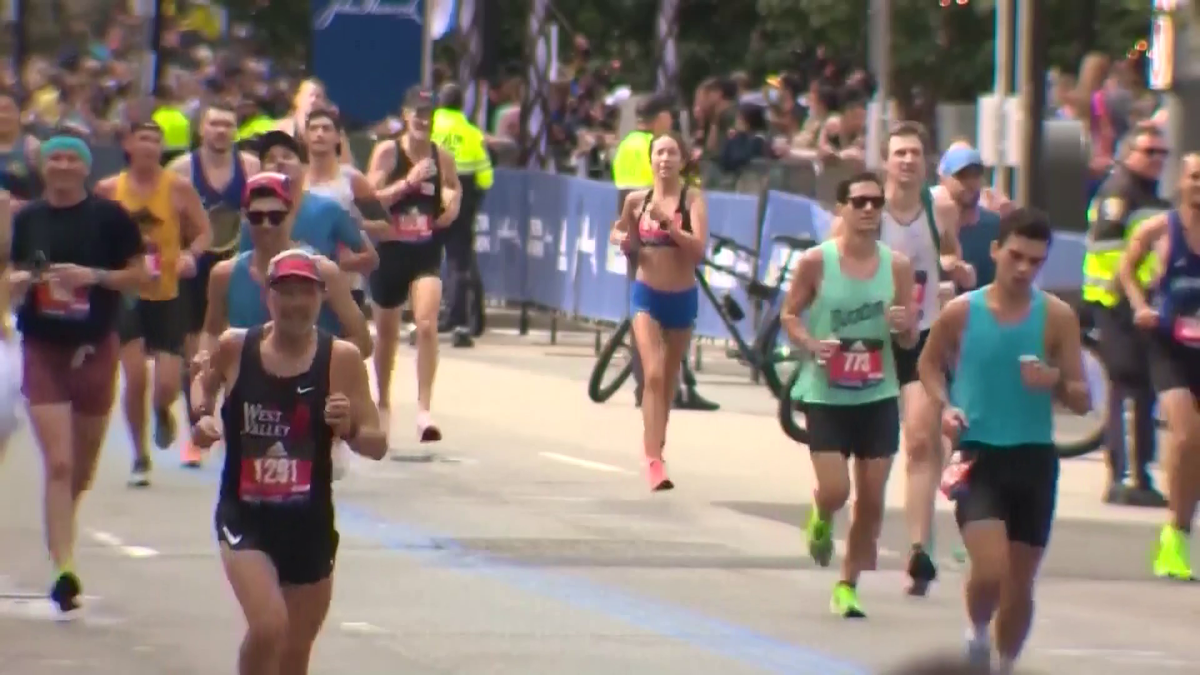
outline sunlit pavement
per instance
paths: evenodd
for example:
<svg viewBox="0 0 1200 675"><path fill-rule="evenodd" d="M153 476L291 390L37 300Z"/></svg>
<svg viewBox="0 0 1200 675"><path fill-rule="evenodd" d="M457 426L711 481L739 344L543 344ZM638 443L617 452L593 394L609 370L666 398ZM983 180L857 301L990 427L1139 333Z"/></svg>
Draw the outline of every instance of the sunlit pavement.
<svg viewBox="0 0 1200 675"><path fill-rule="evenodd" d="M317 649L314 674L545 675L808 673L823 675L872 673L907 656L959 648L963 629L959 571L949 555L956 537L944 503L938 519L943 578L926 600L905 597L902 568L906 539L901 516L890 512L884 531L880 571L864 578L860 589L869 620L850 623L829 616L826 603L836 572L816 569L803 553L800 529L813 484L805 452L778 431L769 395L730 365L713 362L701 372L702 393L724 405L720 413L677 412L672 418L667 456L678 490L651 496L639 471L640 420L628 389L603 406L588 402L583 384L591 365L588 336L549 346L544 337L524 338L488 335L475 350L444 350L434 408L447 440L433 448L432 462L358 461L337 490L341 542L332 612ZM218 456L200 471L181 469L177 450L158 454L153 488L134 492L123 486L130 459L125 424L115 415L95 489L84 504L77 565L90 599L85 620L58 625L39 596L50 581L40 530L40 466L27 433L12 440L0 477L0 675L34 675L82 671L153 675L231 673L243 620L221 574L211 528ZM1194 631L1198 588L1150 580L1149 561L1161 512L1100 506L1103 464L1088 458L1065 464L1057 529L1039 590L1038 618L1026 664L1052 673L1196 672L1200 654ZM402 347L393 397L392 443L401 459L423 455L415 440L411 350ZM904 468L898 464L889 488L889 506L900 505Z"/></svg>

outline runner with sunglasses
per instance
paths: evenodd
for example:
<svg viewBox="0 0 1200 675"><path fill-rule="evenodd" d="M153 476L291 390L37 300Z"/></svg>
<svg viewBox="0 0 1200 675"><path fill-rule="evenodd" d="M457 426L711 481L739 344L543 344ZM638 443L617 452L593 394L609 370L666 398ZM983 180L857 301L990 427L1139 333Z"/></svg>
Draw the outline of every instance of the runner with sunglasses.
<svg viewBox="0 0 1200 675"><path fill-rule="evenodd" d="M918 338L912 267L907 258L879 242L877 236L884 203L883 185L875 174L866 172L843 181L837 188L842 223L836 236L802 254L782 309L782 321L792 341L812 354L791 396L805 402L810 454L817 484L807 527L808 550L819 566L829 566L833 552L833 516L846 505L853 486L855 498L841 575L831 598L831 612L848 619L866 617L858 601L857 584L861 572L875 568L887 480L899 445L899 386L894 350L916 346ZM807 323L800 318L807 311Z"/></svg>
<svg viewBox="0 0 1200 675"><path fill-rule="evenodd" d="M283 251L294 248L313 249L307 242L297 242L291 237L298 210L299 184L281 173L265 172L248 179L242 210L252 239L252 249L216 265L211 273L208 291L208 309L196 361L202 361L212 354L223 331L227 328L253 328L270 320L265 294L267 273L270 260ZM372 342L365 316L354 301L346 274L332 260L316 254L317 263L324 285L324 300L318 319L318 326L334 335L341 334L359 348L364 358L371 353Z"/></svg>
<svg viewBox="0 0 1200 675"><path fill-rule="evenodd" d="M205 448L224 438L226 449L214 524L226 575L246 618L247 628L238 655L238 672L244 675L267 673L307 673L314 643L328 613L332 592L331 580L339 542L332 496L332 451L337 438L358 454L378 461L387 453L387 443L371 396L367 372L359 348L317 328L325 291L325 273L337 273L336 265L301 249L283 250L268 260L263 280L268 323L247 330L224 330L196 380L192 398L198 420L191 431L196 443ZM247 210L257 220L284 220L276 215L281 200L259 185ZM215 406L221 390L227 395L217 417Z"/></svg>

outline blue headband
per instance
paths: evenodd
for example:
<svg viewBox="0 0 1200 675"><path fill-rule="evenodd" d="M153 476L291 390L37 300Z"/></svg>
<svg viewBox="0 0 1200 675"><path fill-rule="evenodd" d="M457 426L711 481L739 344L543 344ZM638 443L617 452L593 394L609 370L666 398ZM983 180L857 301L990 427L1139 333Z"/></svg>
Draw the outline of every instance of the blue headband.
<svg viewBox="0 0 1200 675"><path fill-rule="evenodd" d="M83 162L90 167L92 163L92 154L86 143L81 139L73 136L59 135L50 138L42 142L40 147L43 159L50 154L56 152L70 152L78 155Z"/></svg>

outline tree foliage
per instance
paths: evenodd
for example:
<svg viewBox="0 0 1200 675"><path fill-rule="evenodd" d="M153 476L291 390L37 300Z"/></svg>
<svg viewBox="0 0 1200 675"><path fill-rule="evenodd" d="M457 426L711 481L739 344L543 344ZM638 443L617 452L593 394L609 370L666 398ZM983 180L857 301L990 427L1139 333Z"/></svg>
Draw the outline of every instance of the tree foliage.
<svg viewBox="0 0 1200 675"><path fill-rule="evenodd" d="M682 88L687 92L706 76L745 69L754 77L798 67L796 52L823 45L830 55L849 64L866 66L870 45L868 13L869 0L682 0L677 50ZM977 0L941 7L939 0L892 0L892 77L897 93L919 86L941 100L970 100L992 86L994 63L995 0ZM554 0L550 20L559 23L562 55L568 56L572 34L583 34L590 39L594 59L621 62L617 78L637 89L653 88L658 54L655 32L659 0ZM1071 71L1077 68L1086 34L1091 34L1092 47L1118 57L1148 35L1150 0L1043 0L1049 65ZM224 0L234 21L252 21L259 43L274 56L304 59L311 39L308 1L262 3L258 0ZM529 0L496 0L487 3L488 21L498 23L498 60L517 71L524 60ZM1090 21L1084 7L1095 2L1095 12Z"/></svg>

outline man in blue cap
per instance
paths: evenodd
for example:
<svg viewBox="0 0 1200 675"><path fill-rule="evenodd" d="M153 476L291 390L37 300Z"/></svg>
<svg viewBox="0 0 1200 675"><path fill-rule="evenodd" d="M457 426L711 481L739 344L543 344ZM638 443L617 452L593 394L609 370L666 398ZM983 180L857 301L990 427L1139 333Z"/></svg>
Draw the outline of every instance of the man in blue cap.
<svg viewBox="0 0 1200 675"><path fill-rule="evenodd" d="M938 185L933 191L933 197L939 206L952 204L959 211L958 228L963 260L975 267L976 287L982 287L994 280L995 264L991 256L991 243L998 237L1000 214L985 207L982 203L984 195L983 181L985 167L980 153L965 141L951 144L940 160L938 166Z"/></svg>

